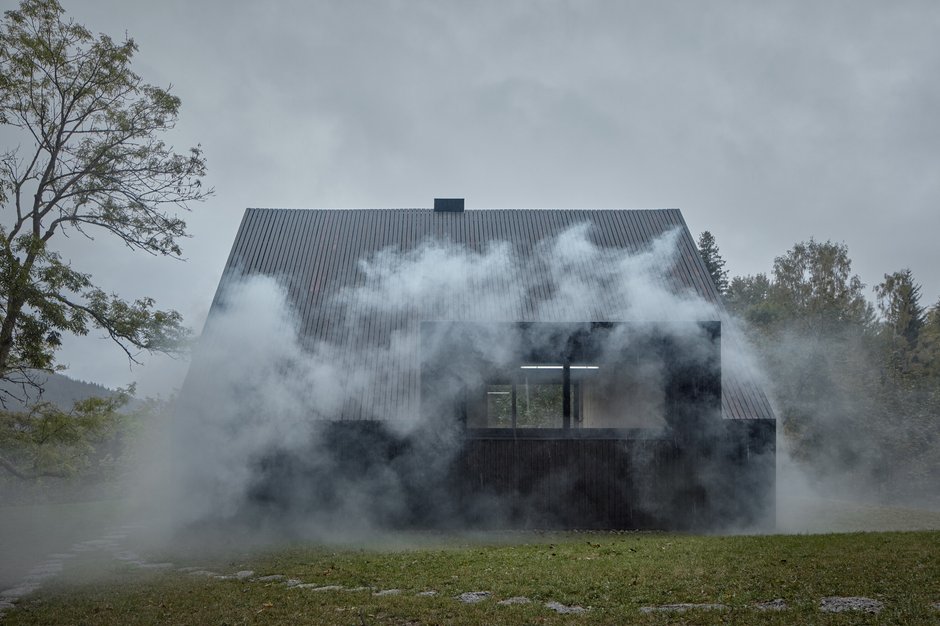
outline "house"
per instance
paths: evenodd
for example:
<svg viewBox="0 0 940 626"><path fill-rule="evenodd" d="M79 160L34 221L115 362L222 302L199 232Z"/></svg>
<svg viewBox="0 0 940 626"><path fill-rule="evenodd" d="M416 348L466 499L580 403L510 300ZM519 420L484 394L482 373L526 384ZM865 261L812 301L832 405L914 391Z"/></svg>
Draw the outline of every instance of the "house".
<svg viewBox="0 0 940 626"><path fill-rule="evenodd" d="M679 210L465 210L463 200L436 200L434 209L332 210L247 209L237 235L209 319L223 306L226 289L249 276L267 275L283 283L294 311L299 339L311 355L341 369L329 407L311 397L310 420L319 426L309 454L274 452L260 464L253 497L262 506L303 506L318 510L340 502L352 484L372 494L376 519L389 525L599 528L706 528L773 524L775 481L775 422L772 408L755 374L738 362L743 348Z"/></svg>

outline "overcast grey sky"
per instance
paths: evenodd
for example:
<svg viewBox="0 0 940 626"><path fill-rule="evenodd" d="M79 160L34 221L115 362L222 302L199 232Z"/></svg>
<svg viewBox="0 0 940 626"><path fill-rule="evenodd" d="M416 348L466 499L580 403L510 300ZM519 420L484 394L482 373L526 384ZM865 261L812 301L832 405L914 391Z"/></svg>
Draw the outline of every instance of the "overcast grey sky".
<svg viewBox="0 0 940 626"><path fill-rule="evenodd" d="M680 207L694 235L711 229L733 275L771 270L773 258L809 236L847 243L857 273L870 287L891 271L909 266L922 284L927 305L940 298L940 118L940 2L791 1L785 2L365 1L250 2L174 0L62 0L70 15L93 31L134 37L140 48L134 67L149 83L171 85L183 102L181 121L171 140L181 150L199 141L205 149L215 198L192 208L185 264L133 254L112 243L69 240L67 249L79 267L94 272L105 286L129 296L153 295L162 306L179 309L199 331L245 207L429 207L434 196L466 197L468 209L487 207ZM116 386L140 378L142 391L153 394L177 383L182 368L161 362L129 370L125 358L98 337L69 343L63 357L72 376Z"/></svg>

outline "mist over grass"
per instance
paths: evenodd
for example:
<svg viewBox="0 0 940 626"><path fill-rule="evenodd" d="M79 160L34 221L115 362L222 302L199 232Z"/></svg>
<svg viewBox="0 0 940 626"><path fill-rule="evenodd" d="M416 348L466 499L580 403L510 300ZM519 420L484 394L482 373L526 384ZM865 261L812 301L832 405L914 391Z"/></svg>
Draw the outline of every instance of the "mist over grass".
<svg viewBox="0 0 940 626"><path fill-rule="evenodd" d="M301 455L306 462L327 472L335 468L331 450L318 437L315 425L353 406L368 413L368 399L418 373L415 330L401 327L387 341L352 353L342 341L311 341L300 333L304 321L292 304L291 283L282 277L259 276L230 281L205 332L185 389L172 409L151 414L133 435L128 475L108 494L122 496L121 517L109 513L108 522L141 524L148 531L137 535L142 545L173 545L189 535L224 548L240 545L270 546L297 539L363 545L397 541L382 527L381 517L409 505L399 478L377 465L364 481L336 475L332 501L318 504L313 484L290 485L288 497L304 504L259 517L248 507L262 462L272 453ZM777 531L784 532L932 528L936 521L921 510L936 506L935 445L911 449L896 442L923 442L936 435L931 418L884 420L871 411L871 396L859 392L858 381L877 381L877 362L846 351L844 337L808 337L793 329L763 343L750 332L753 322L724 317L723 367L743 371L767 384L782 419L778 425ZM591 243L585 226L543 243L529 263L515 258L508 247L497 243L479 253L434 240L406 253L388 250L362 262L363 282L338 294L333 301L338 337L353 337L377 315L419 315L434 319L516 321L520 295L529 291L532 280L553 277L552 298L524 311L524 319L681 320L716 318L715 308L690 293L674 293L667 277L674 261L675 233L670 233L640 252L600 249ZM59 537L72 537L85 523L64 510L47 533L34 533L35 554L61 549ZM386 418L398 434L422 432L417 407L406 403ZM453 453L453 439L422 439L427 448L440 451L435 465L417 468L433 475ZM793 415L809 416L812 437L804 438ZM390 361L404 366L393 376L375 364ZM589 281L582 280L584 267L598 267ZM725 532L749 532L748 528L732 527ZM794 397L803 413L793 413Z"/></svg>
<svg viewBox="0 0 940 626"><path fill-rule="evenodd" d="M920 289L909 269L885 275L885 281L875 287L878 309L866 297L865 285L853 272L846 245L812 240L800 243L774 260L773 274L733 278L726 296L727 306L746 323L742 327L754 347L775 402L782 462L781 493L820 493L827 497L940 510L940 389L940 305L928 308L920 304Z"/></svg>
<svg viewBox="0 0 940 626"><path fill-rule="evenodd" d="M522 257L506 242L490 242L481 252L432 238L409 250L387 249L359 261L359 280L338 290L317 312L297 309L292 277L242 274L241 268L230 269L208 321L189 376L165 431L148 437L153 442L139 492L153 494L156 507L151 519L164 519L168 527L251 519L275 533L284 531L309 537L366 536L384 526L383 520L402 518L414 505L414 491L431 493L460 448L461 436L455 424L425 423L418 402L422 358L459 368L459 355L434 354L444 346L420 336L416 320L456 320L478 324L467 345L481 347L496 367L517 357L513 332L497 337L498 323L525 321L643 323L610 333L605 351L615 355L630 345L643 345L645 327L675 339L690 356L700 351L696 343L707 340L682 324L720 319L719 310L696 293L679 287L674 279L680 230L669 231L640 250L607 249L591 242L591 226L584 224L542 241ZM327 420L340 419L378 420L421 454L390 467L376 461L358 475L350 475L321 427ZM256 519L251 502L265 472L281 463L324 478L331 486L286 480L267 484L262 491L274 493L278 503L263 520ZM745 372L753 361L745 342L723 343L723 360ZM455 398L485 372L461 371L438 395ZM639 369L651 387L662 387L660 366ZM493 510L480 518L500 519L502 503L495 501L477 503ZM395 320L388 337L374 332L378 320ZM443 504L453 496L443 491L429 499ZM309 331L314 323L328 325L316 333Z"/></svg>
<svg viewBox="0 0 940 626"><path fill-rule="evenodd" d="M239 268L224 280L217 307L208 322L189 377L172 414L143 439L140 479L133 491L145 495L138 504L151 522L160 521L166 532L195 524L243 524L261 529L274 540L283 535L333 541L365 540L412 504L400 476L377 461L366 476L344 476L328 441L324 440L317 426L350 412L361 419L378 419L403 436L417 436L418 445L435 451L431 465L417 469L433 476L443 471L459 445L459 433L422 423L415 393L405 393L397 405L385 399L420 376L417 328L400 323L384 341L357 341L380 318L497 322L525 320L672 321L723 319L725 330L722 352L723 368L763 382L778 408L778 513L788 521L781 530L823 529L814 521L813 503L837 496L872 502L883 500L895 482L872 480L874 468L902 467L907 459L883 444L885 425L860 420L858 407L868 399L838 381L871 369L866 362L831 345L835 338L780 331L770 342L754 335L751 321L721 313L694 293L677 291L670 275L675 263L677 232L670 232L638 252L598 247L590 241L590 226L583 225L541 242L529 258L518 258L506 243L493 242L480 253L433 238L409 251L388 249L360 261L361 281L340 291L324 305L333 328L317 340L303 333L313 312L296 310L290 277L255 275L241 278ZM287 504L259 518L249 504L267 460L273 455L303 457L303 467L336 483L321 500L317 485L285 481L277 497ZM496 346L512 358L514 337L484 338L479 343ZM527 298L537 283L549 280L548 298ZM800 436L801 416L809 416L812 438ZM927 497L904 500L910 506L930 506ZM498 502L492 502L494 519L501 515ZM910 424L893 424L895 434Z"/></svg>
<svg viewBox="0 0 940 626"><path fill-rule="evenodd" d="M260 553L234 546L224 554L154 552L151 559L176 558L174 565L204 568L222 574L251 570L250 578L222 579L184 572L146 570L91 554L69 561L61 579L38 599L25 601L5 618L10 623L58 623L139 624L164 622L225 623L370 624L432 623L453 624L609 623L661 624L678 622L746 624L843 623L932 623L937 618L935 581L940 579L937 532L755 537L710 537L647 533L600 533L497 533L477 538L438 536L381 548L291 545ZM820 611L820 599L831 596L866 597L884 604L877 615L857 613L829 614ZM695 610L685 613L643 613L642 608L679 603L723 604L724 610ZM553 602L585 609L578 615L559 615L544 604ZM476 604L465 604L456 597L472 590L491 594ZM761 611L757 605L778 598L788 607L780 611ZM503 606L497 602L521 595L531 602ZM313 587L287 586L289 578ZM274 575L284 578L263 580L257 578ZM373 595L394 588L395 594Z"/></svg>

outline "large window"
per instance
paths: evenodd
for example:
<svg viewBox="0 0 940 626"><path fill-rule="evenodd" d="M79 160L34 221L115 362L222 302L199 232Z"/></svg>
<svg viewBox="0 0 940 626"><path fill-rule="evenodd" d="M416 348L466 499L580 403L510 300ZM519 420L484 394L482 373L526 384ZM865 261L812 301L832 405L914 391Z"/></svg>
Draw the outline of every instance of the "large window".
<svg viewBox="0 0 940 626"><path fill-rule="evenodd" d="M564 423L564 412L563 405L564 385L560 382L532 382L527 380L516 385L516 405L517 409L516 428L562 428Z"/></svg>
<svg viewBox="0 0 940 626"><path fill-rule="evenodd" d="M467 425L471 428L485 428L498 429L505 428L556 429L565 427L565 371L563 365L547 366L524 366L509 375L486 384L483 393L471 392L467 402Z"/></svg>
<svg viewBox="0 0 940 626"><path fill-rule="evenodd" d="M485 422L485 427L494 428L510 427L515 428L563 428L565 412L564 405L564 365L540 365L538 366L522 366L515 374L513 381L506 384L489 384L486 389L487 400Z"/></svg>
<svg viewBox="0 0 940 626"><path fill-rule="evenodd" d="M429 420L458 420L473 436L606 437L605 431L660 430L721 413L720 322L660 323L556 323L530 322L506 323L426 322L422 323L421 412Z"/></svg>
<svg viewBox="0 0 940 626"><path fill-rule="evenodd" d="M515 404L514 394L515 390L513 385L488 385L486 391L486 416L485 426L491 428L512 428L514 424Z"/></svg>
<svg viewBox="0 0 940 626"><path fill-rule="evenodd" d="M663 385L657 368L603 366L595 364L523 364L510 375L489 383L481 393L472 393L468 400L467 427L477 429L599 429L658 428L663 426L664 396Z"/></svg>
<svg viewBox="0 0 940 626"><path fill-rule="evenodd" d="M665 426L665 391L662 369L657 362L652 360L647 362L639 362L585 366L571 365L572 399L572 426L582 428L606 428L610 429L629 428L657 429Z"/></svg>

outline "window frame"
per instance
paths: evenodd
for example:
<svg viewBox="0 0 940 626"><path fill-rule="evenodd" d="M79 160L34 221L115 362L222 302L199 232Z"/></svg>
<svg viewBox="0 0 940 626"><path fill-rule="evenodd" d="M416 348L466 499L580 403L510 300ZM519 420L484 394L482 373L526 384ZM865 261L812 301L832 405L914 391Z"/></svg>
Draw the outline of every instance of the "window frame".
<svg viewBox="0 0 940 626"><path fill-rule="evenodd" d="M519 374L513 374L508 381L506 377L488 379L483 385L483 389L487 389L491 386L510 386L511 402L511 426L489 427L470 426L467 422L466 397L462 412L466 437L473 439L664 439L662 429L640 428L592 428L579 425L583 420L583 395L579 383L572 381L571 368L585 367L564 362L561 366L562 372L562 426L554 428L518 426L518 393L517 388L521 383ZM542 364L532 363L529 367L538 368L555 369L555 364Z"/></svg>

